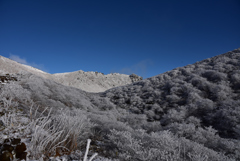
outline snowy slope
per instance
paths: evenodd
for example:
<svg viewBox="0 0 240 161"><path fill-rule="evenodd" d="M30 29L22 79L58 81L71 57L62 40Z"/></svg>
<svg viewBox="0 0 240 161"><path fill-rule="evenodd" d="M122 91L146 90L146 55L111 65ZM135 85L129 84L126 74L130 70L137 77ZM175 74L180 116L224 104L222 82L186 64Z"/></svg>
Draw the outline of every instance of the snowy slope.
<svg viewBox="0 0 240 161"><path fill-rule="evenodd" d="M51 79L49 78L51 78L51 74L45 72L33 67L27 65L21 64L10 59L6 58L2 56L0 56L0 74L7 74L24 73L29 72L42 77L45 78Z"/></svg>
<svg viewBox="0 0 240 161"><path fill-rule="evenodd" d="M29 72L38 76L52 80L53 80L64 85L73 87L81 89L88 92L102 92L106 90L114 87L126 85L131 83L142 79L142 78L138 76L132 77L128 75L115 73L106 75L96 72L89 72L79 71L67 73L50 74L42 71L40 70L27 65L21 64L4 57L0 56L0 74L7 74L24 73Z"/></svg>
<svg viewBox="0 0 240 161"><path fill-rule="evenodd" d="M60 83L64 85L75 87L81 89L85 91L92 92L102 92L108 89L129 84L133 82L129 75L121 74L117 73L113 73L105 75L103 73L93 72L85 72L81 70L79 71L69 73L65 73L53 74L53 80ZM139 80L141 79L140 77Z"/></svg>

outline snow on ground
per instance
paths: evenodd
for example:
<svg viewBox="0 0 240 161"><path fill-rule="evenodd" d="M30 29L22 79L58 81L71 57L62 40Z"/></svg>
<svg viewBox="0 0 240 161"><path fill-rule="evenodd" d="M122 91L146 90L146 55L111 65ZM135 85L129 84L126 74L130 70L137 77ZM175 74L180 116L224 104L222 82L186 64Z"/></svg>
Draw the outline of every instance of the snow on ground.
<svg viewBox="0 0 240 161"><path fill-rule="evenodd" d="M102 92L108 89L129 84L133 83L132 82L131 77L130 79L129 75L114 73L109 74L105 75L103 73L93 72L85 72L81 70L76 72L66 73L54 74L53 80L64 85L70 86L82 89L82 90L90 92Z"/></svg>

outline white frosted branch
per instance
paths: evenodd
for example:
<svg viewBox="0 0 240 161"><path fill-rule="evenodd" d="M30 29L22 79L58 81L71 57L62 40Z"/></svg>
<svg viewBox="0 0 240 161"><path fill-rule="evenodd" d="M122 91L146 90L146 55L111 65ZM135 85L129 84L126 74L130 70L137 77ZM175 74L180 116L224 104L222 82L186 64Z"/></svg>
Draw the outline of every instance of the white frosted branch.
<svg viewBox="0 0 240 161"><path fill-rule="evenodd" d="M95 153L89 160L87 160L87 157L90 145L91 139L87 139L87 144L86 151L84 156L84 160L83 161L93 161L91 160L99 154Z"/></svg>

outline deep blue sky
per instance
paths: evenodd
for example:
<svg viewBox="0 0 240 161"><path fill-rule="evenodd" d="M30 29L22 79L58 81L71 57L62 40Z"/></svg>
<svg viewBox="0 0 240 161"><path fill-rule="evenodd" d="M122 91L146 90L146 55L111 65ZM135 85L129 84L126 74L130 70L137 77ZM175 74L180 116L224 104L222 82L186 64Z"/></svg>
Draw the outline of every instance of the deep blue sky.
<svg viewBox="0 0 240 161"><path fill-rule="evenodd" d="M80 70L89 71L98 71L107 74L113 72L127 73L125 74L135 73L144 77L144 78L154 76L177 67L191 64L204 59L215 56L240 47L240 0L126 0L0 0L0 55L31 65L51 73L55 73L68 72Z"/></svg>

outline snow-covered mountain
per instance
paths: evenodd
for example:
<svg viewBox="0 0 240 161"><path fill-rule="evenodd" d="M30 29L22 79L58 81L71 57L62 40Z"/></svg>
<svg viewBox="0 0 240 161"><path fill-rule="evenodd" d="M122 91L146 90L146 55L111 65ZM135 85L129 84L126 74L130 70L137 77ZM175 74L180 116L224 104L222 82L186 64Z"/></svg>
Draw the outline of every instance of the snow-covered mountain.
<svg viewBox="0 0 240 161"><path fill-rule="evenodd" d="M81 70L79 71L67 73L50 74L42 71L38 69L27 65L21 64L7 58L0 56L0 74L7 74L24 73L29 72L38 76L40 76L47 79L53 80L64 85L78 88L88 92L102 92L108 89L129 84L143 79L141 77L134 74L130 75L121 74L117 73L113 73L105 75L103 73L95 72L85 72Z"/></svg>
<svg viewBox="0 0 240 161"><path fill-rule="evenodd" d="M0 56L0 74L12 74L21 73L23 74L29 72L42 77L44 78L51 79L51 74L45 72L36 68L23 64L21 64L17 62L2 56Z"/></svg>

